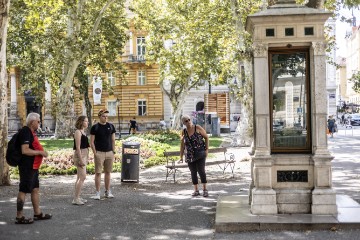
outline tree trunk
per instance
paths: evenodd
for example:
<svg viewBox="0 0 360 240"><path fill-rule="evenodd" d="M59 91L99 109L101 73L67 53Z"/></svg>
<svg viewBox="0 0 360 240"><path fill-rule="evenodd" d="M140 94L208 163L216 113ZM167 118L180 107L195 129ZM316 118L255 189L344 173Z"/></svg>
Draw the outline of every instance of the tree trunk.
<svg viewBox="0 0 360 240"><path fill-rule="evenodd" d="M79 65L80 61L72 60L68 65L67 71L63 78L61 86L57 95L57 100L56 121L55 138L60 139L58 138L63 138L72 137L73 132L74 128L74 123L76 116L74 115L73 102L73 93L71 89L76 70Z"/></svg>
<svg viewBox="0 0 360 240"><path fill-rule="evenodd" d="M181 120L183 105L185 101L185 98L187 94L187 91L181 94L175 99L172 100L174 101L171 101L173 109L173 117L174 115L172 128L173 129L177 130L181 128Z"/></svg>
<svg viewBox="0 0 360 240"><path fill-rule="evenodd" d="M8 80L7 76L6 61L6 49L7 33L9 16L10 0L0 0L0 38L1 36L0 43L0 127L0 164L0 185L10 185L9 167L6 163L5 157L6 157L7 142L8 134L8 115L7 113L8 109L7 86Z"/></svg>

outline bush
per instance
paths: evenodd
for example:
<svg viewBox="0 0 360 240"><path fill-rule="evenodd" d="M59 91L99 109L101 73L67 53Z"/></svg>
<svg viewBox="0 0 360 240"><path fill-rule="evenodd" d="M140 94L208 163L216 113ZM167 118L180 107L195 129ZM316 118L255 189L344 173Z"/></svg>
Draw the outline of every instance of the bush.
<svg viewBox="0 0 360 240"><path fill-rule="evenodd" d="M116 140L115 145L115 161L113 167L113 172L121 172L122 150L122 146L123 142L128 141L136 142L140 143L140 163L143 162L145 168L165 163L166 159L162 156L165 150L172 151L179 148L180 136L180 131L166 130L154 130L143 133L129 136L121 140ZM67 139L65 140L41 140L41 143L48 152L49 154L48 158L44 159L39 172L42 175L60 175L67 174L69 175L76 174L77 170L76 166L74 166L73 156L74 152L72 148L73 144L73 139ZM86 168L88 174L95 174L94 155L90 149L88 164ZM14 168L10 167L10 173L12 178L18 178L19 176L18 168Z"/></svg>
<svg viewBox="0 0 360 240"><path fill-rule="evenodd" d="M177 140L181 139L180 138L180 133L179 131L169 130L152 130L147 132L139 134L138 136L141 138L151 140L162 143L165 143Z"/></svg>

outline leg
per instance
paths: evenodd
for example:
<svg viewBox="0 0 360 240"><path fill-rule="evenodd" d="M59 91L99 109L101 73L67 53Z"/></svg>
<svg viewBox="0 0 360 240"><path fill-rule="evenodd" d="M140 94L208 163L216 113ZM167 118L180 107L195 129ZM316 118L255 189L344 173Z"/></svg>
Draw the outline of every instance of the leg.
<svg viewBox="0 0 360 240"><path fill-rule="evenodd" d="M86 178L86 166L82 167L77 167L77 179L75 185L75 194L74 199L79 199L81 194L81 192L84 182Z"/></svg>
<svg viewBox="0 0 360 240"><path fill-rule="evenodd" d="M18 219L25 218L23 215L23 209L25 201L26 193L31 193L33 188L33 181L34 173L32 169L29 169L25 167L19 166L19 173L20 177L19 190L17 198L17 212L16 217L18 222Z"/></svg>
<svg viewBox="0 0 360 240"><path fill-rule="evenodd" d="M16 217L19 218L23 217L23 208L24 206L26 193L22 192L19 191L17 198L17 212Z"/></svg>
<svg viewBox="0 0 360 240"><path fill-rule="evenodd" d="M101 173L95 173L95 187L97 192L101 191L100 190L101 180Z"/></svg>
<svg viewBox="0 0 360 240"><path fill-rule="evenodd" d="M202 159L201 159L195 162L196 164L197 170L200 176L201 181L203 185L203 190L207 189L206 188L207 178L206 180L205 164L205 158L204 158Z"/></svg>
<svg viewBox="0 0 360 240"><path fill-rule="evenodd" d="M104 162L104 171L105 175L104 179L105 183L105 190L107 191L111 190L110 189L111 173L112 171L114 159L114 153L112 151L106 152L106 154Z"/></svg>
<svg viewBox="0 0 360 240"><path fill-rule="evenodd" d="M206 158L202 158L204 159L200 159L196 162L197 164L197 170L199 173L203 187L203 195L204 197L208 197L208 193L207 186L206 187L207 182L205 168L205 164Z"/></svg>
<svg viewBox="0 0 360 240"><path fill-rule="evenodd" d="M97 151L95 155L94 154L95 170L95 184L96 192L98 192L100 191L101 179L101 174L102 172L105 159L105 152L103 152Z"/></svg>
<svg viewBox="0 0 360 240"><path fill-rule="evenodd" d="M199 195L198 184L198 180L197 171L196 162L192 162L194 163L188 163L188 166L190 170L191 174L192 181L194 188L194 194L193 192L192 196L197 196Z"/></svg>
<svg viewBox="0 0 360 240"><path fill-rule="evenodd" d="M41 214L40 206L39 201L40 203L39 196L39 188L34 188L31 193L31 199L33 207L34 212L34 216L35 215Z"/></svg>
<svg viewBox="0 0 360 240"><path fill-rule="evenodd" d="M109 172L105 172L104 176L105 186L105 190L108 191L109 191L110 187L111 173Z"/></svg>

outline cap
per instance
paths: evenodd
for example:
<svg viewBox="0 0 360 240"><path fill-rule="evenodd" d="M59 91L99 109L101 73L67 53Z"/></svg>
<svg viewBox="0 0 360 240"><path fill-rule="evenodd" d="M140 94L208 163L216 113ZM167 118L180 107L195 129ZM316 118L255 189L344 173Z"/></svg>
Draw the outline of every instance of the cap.
<svg viewBox="0 0 360 240"><path fill-rule="evenodd" d="M98 113L98 116L100 116L105 113L109 113L110 112L106 109L100 109Z"/></svg>

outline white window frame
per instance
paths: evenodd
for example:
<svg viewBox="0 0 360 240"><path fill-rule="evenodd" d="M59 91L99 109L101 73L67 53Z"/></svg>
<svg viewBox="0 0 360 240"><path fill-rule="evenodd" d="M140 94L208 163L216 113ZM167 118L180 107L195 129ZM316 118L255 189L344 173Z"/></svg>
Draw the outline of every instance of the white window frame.
<svg viewBox="0 0 360 240"><path fill-rule="evenodd" d="M117 108L117 101L115 100L110 100L108 101L107 102L107 109L109 112L109 114L107 115L112 116L116 116L117 110L116 112Z"/></svg>
<svg viewBox="0 0 360 240"><path fill-rule="evenodd" d="M146 85L146 71L144 70L139 70L137 74L138 81L138 85Z"/></svg>
<svg viewBox="0 0 360 240"><path fill-rule="evenodd" d="M145 37L137 37L136 41L136 45L137 55L140 56L144 56L146 52L146 50Z"/></svg>
<svg viewBox="0 0 360 240"><path fill-rule="evenodd" d="M108 72L107 75L108 81L110 86L115 86L116 84L116 79L113 73L114 72Z"/></svg>
<svg viewBox="0 0 360 240"><path fill-rule="evenodd" d="M138 116L145 116L147 115L146 110L147 112L147 106L146 101L147 103L146 99L138 99L137 102L137 112ZM141 111L140 109L141 107Z"/></svg>

